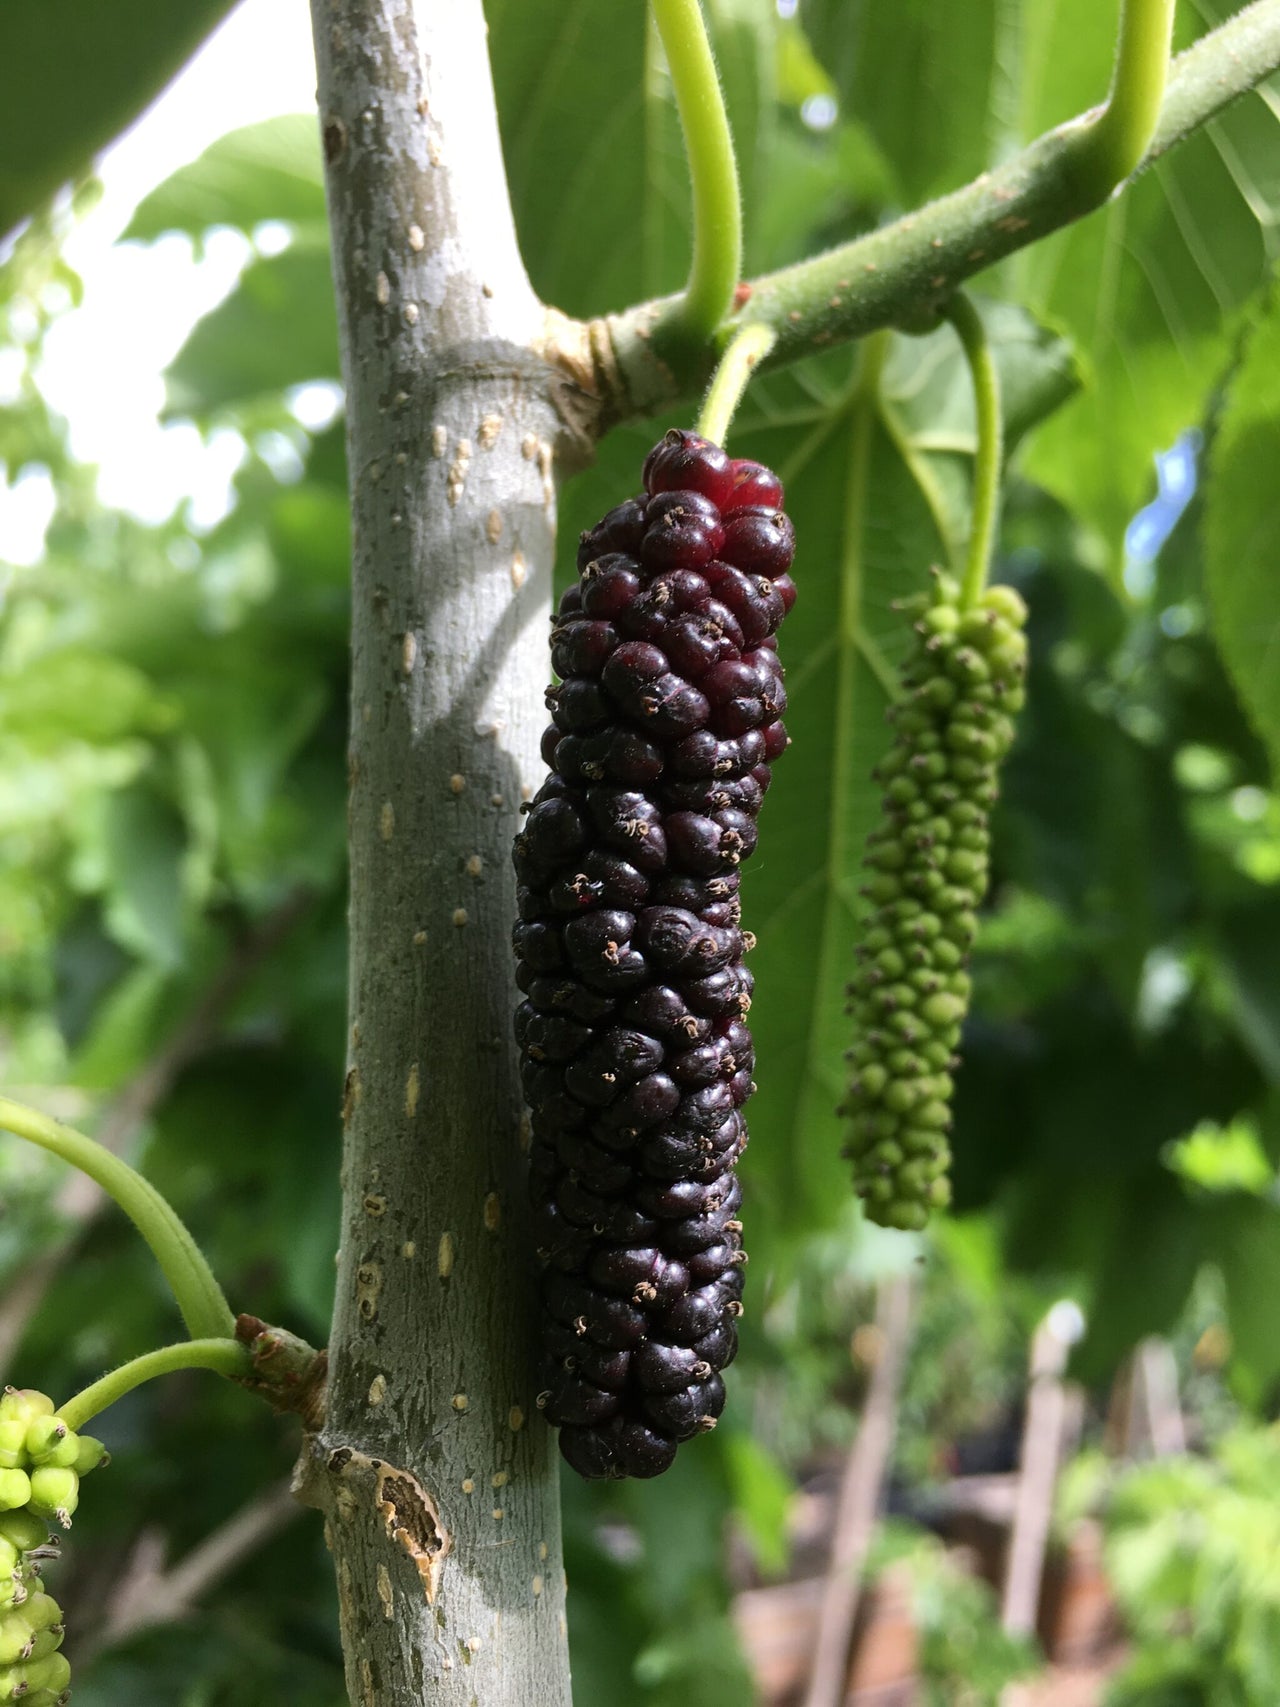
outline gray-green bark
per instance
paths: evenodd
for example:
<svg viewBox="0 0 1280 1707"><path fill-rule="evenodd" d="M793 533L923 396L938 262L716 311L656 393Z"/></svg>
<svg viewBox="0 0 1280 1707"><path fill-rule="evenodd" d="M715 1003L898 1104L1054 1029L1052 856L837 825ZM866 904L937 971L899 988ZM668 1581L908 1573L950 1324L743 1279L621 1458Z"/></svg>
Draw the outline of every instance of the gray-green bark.
<svg viewBox="0 0 1280 1707"><path fill-rule="evenodd" d="M514 887L509 855L522 797L536 774L554 530L552 377L535 352L544 320L517 253L503 175L480 0L312 0L346 390L354 534L351 777L351 1028L344 1166L345 1202L326 1427L308 1442L300 1478L304 1497L324 1510L339 1583L349 1693L354 1703L564 1704L569 1698L555 1447L536 1405L521 1105L511 1030Z"/></svg>

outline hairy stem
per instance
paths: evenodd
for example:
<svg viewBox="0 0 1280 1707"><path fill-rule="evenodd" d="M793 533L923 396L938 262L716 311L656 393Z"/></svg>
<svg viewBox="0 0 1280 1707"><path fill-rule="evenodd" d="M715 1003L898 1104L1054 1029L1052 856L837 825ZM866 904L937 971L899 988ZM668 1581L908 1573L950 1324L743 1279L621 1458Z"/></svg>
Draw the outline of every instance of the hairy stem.
<svg viewBox="0 0 1280 1707"><path fill-rule="evenodd" d="M1137 168L1152 141L1159 119L1169 69L1175 0L1123 0L1111 91L1101 112L1088 123L1076 152L1073 175L1083 200L1098 205Z"/></svg>
<svg viewBox="0 0 1280 1707"><path fill-rule="evenodd" d="M1092 148L1090 122L1078 118L1044 135L967 186L886 227L753 282L749 297L751 319L774 327L778 339L762 366L780 366L886 326L925 323L935 318L960 283L1096 207L1096 193L1076 180L1077 166ZM1135 170L1142 170L1280 67L1280 0L1256 0L1172 61L1155 131ZM594 428L602 431L621 420L656 413L705 387L716 362L714 347L690 348L681 317L683 298L677 296L646 303L606 320L598 335L609 337L611 357L596 373L601 406Z"/></svg>
<svg viewBox="0 0 1280 1707"><path fill-rule="evenodd" d="M704 344L729 312L741 271L742 241L741 198L733 143L720 85L699 0L652 0L654 16L666 53L684 137L693 195L693 251L689 279L682 299L681 320L692 341Z"/></svg>
<svg viewBox="0 0 1280 1707"><path fill-rule="evenodd" d="M235 1317L195 1240L165 1198L133 1168L92 1139L24 1105L0 1097L0 1127L55 1154L80 1169L106 1191L134 1223L153 1252L173 1292L192 1339L228 1337L234 1333Z"/></svg>
<svg viewBox="0 0 1280 1707"><path fill-rule="evenodd" d="M202 1368L233 1378L248 1378L252 1373L252 1358L248 1347L233 1339L221 1338L200 1338L181 1342L146 1353L113 1370L80 1392L59 1409L57 1414L73 1430L79 1430L94 1417L129 1392L146 1382L179 1370Z"/></svg>
<svg viewBox="0 0 1280 1707"><path fill-rule="evenodd" d="M971 374L976 406L977 438L974 464L971 524L960 602L962 609L972 608L982 596L995 541L1002 460L1003 430L999 381L993 354L981 316L968 296L958 292L947 306L946 315L959 336Z"/></svg>
<svg viewBox="0 0 1280 1707"><path fill-rule="evenodd" d="M697 431L712 442L723 445L731 422L753 371L775 342L777 334L769 327L759 323L744 328L735 335L719 364L706 395L698 421Z"/></svg>

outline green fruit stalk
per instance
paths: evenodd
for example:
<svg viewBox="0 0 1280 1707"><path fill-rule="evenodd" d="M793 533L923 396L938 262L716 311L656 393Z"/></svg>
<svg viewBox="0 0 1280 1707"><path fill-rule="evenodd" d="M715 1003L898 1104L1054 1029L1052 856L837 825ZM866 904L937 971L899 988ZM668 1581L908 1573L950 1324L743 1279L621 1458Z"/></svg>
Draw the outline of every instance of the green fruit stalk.
<svg viewBox="0 0 1280 1707"><path fill-rule="evenodd" d="M967 966L988 877L989 817L998 792L998 768L1014 738L1014 717L1023 704L1026 667L1025 605L1012 588L988 587L970 609L962 608L957 584L939 575L932 593L912 601L917 641L902 669L903 696L887 713L895 731L891 749L873 774L883 791L882 821L868 839L866 897L871 907L857 955L860 967L849 989L856 1041L850 1055L853 1072L845 1107L855 1185L869 1219L890 1228L921 1229L932 1210L949 1202L951 1101L961 1027L971 993Z"/></svg>

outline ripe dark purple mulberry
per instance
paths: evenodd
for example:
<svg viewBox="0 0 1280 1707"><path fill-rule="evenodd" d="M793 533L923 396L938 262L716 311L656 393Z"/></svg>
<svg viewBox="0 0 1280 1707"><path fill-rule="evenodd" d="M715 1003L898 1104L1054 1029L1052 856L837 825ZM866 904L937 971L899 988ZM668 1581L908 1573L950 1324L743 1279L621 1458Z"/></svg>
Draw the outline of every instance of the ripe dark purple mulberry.
<svg viewBox="0 0 1280 1707"><path fill-rule="evenodd" d="M790 573L795 540L777 477L692 433L672 430L644 463L645 493L618 506L580 540L577 578L553 617L551 715L541 751L552 772L532 803L513 851L520 909L514 936L522 1001L514 1024L533 1129L532 1181L543 1306L542 1405L567 1461L586 1478L658 1475L671 1464L677 1444L715 1426L726 1397L720 1372L735 1356L744 1264L735 1163L748 1139L741 1108L753 1090L754 1051L746 1022L753 982L741 959L753 940L740 928L739 869L757 845L756 817L787 735L780 719L787 703L773 635L796 596Z"/></svg>

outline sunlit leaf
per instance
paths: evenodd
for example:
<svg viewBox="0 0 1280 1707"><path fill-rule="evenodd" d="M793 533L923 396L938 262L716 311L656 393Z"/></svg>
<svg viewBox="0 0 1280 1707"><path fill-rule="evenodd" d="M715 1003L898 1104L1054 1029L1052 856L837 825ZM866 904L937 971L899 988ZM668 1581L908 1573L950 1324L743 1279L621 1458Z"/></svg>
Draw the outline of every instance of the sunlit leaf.
<svg viewBox="0 0 1280 1707"><path fill-rule="evenodd" d="M336 311L334 307L327 242L302 240L276 256L251 261L230 296L199 321L167 370L167 414L203 416L312 380L339 378Z"/></svg>
<svg viewBox="0 0 1280 1707"><path fill-rule="evenodd" d="M609 0L579 0L564 6L529 5L523 0L488 0L486 10L508 176L522 252L535 290L567 312L588 315L624 307L630 301L679 287L687 271L689 258L689 190L682 143L657 34L640 6L620 9ZM771 0L710 0L707 8L742 166L749 225L774 121L772 95L776 12ZM598 44L608 41L607 99L603 99Z"/></svg>
<svg viewBox="0 0 1280 1707"><path fill-rule="evenodd" d="M1179 147L1104 209L1015 257L1002 274L1027 307L1070 330L1085 356L1090 381L1081 397L1040 434L1030 452L1031 471L1100 531L1112 561L1119 561L1126 523L1151 491L1153 456L1198 422L1231 350L1232 319L1262 284L1277 253L1280 177L1276 103L1265 92L1247 97ZM1019 100L1024 138L1095 104L1107 87L1116 7L1109 2L1086 7L1028 6ZM1185 41L1236 8L1214 2L1180 13Z"/></svg>
<svg viewBox="0 0 1280 1707"><path fill-rule="evenodd" d="M997 52L1002 9L994 0L977 0L940 5L934 0L898 0L890 7L866 0L802 0L800 16L817 56L833 78L843 107L869 130L895 168L907 198L915 204L977 175L988 163L1001 118L1002 75Z"/></svg>
<svg viewBox="0 0 1280 1707"><path fill-rule="evenodd" d="M174 172L141 201L121 239L148 241L174 229L199 239L213 226L230 226L249 234L265 222L283 221L296 226L325 228L325 200L317 121L314 114L280 116L234 131L212 143L196 160Z"/></svg>

